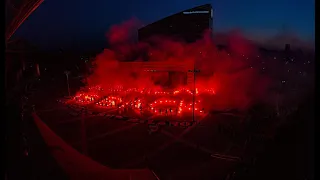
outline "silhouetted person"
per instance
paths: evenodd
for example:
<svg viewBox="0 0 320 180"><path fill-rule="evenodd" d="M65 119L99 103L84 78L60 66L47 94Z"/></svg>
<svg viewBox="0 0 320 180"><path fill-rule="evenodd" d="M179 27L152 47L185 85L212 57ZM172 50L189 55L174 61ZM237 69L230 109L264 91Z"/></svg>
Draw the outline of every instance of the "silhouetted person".
<svg viewBox="0 0 320 180"><path fill-rule="evenodd" d="M142 112L143 109L141 104L139 108L140 109L140 113L142 116L143 110Z"/></svg>
<svg viewBox="0 0 320 180"><path fill-rule="evenodd" d="M118 106L119 114L123 113L122 112L121 106L119 104Z"/></svg>

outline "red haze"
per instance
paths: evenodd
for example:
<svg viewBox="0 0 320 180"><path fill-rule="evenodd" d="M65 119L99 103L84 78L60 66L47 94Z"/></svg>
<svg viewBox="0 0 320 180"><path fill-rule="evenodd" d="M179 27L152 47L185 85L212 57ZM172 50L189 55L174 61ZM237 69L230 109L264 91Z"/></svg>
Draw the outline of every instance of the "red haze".
<svg viewBox="0 0 320 180"><path fill-rule="evenodd" d="M196 68L202 71L196 75L196 84L197 88L213 88L217 94L213 98L208 100L212 107L221 108L239 108L243 109L258 101L263 100L267 93L269 83L269 79L259 74L257 69L251 68L251 65L258 55L254 46L242 36L240 32L234 32L228 37L230 50L229 52L222 50L218 51L214 43L210 37L205 35L203 39L194 43L188 44L171 40L169 38L159 37L152 38L152 44L142 43L133 43L132 36L136 31L140 24L135 18L119 25L112 26L107 34L107 38L113 50L106 49L96 57L93 73L88 79L89 86L98 84L104 87L119 85L130 87L137 87L141 88L146 87L150 88L155 87L155 81L161 79L166 82L169 76L165 73L153 73L143 71L141 68L129 65L123 66L120 62L127 58L136 61L140 61L144 58L147 58L149 62L168 62L174 64L180 63L193 66L194 63Z"/></svg>

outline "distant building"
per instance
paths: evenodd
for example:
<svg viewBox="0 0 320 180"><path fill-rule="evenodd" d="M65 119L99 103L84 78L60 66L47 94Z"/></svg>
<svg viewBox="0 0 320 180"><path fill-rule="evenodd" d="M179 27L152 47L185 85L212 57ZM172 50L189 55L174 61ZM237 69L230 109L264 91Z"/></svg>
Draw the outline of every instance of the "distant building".
<svg viewBox="0 0 320 180"><path fill-rule="evenodd" d="M204 34L208 31L212 36L213 9L209 3L204 5L198 6L175 14L155 22L139 29L138 32L138 40L146 42L153 37L160 37L164 36L176 40L183 41L189 43L194 42L202 38ZM126 66L135 67L147 73L146 75L152 76L158 74L167 74L167 82L160 84L165 87L173 87L183 85L188 85L192 86L194 82L194 74L190 70L194 69L194 64L185 64L162 62L150 62L148 52L138 52L139 55L144 54L140 57L144 62L127 62L137 58L130 57L122 57L119 59L124 59L125 62L121 63L121 66Z"/></svg>
<svg viewBox="0 0 320 180"><path fill-rule="evenodd" d="M148 25L138 30L138 37L139 41L145 41L154 36L164 36L180 40L187 42L193 42L199 39L201 39L206 30L212 31L213 14L213 10L211 4L206 4L204 5L198 6L178 13L165 18Z"/></svg>

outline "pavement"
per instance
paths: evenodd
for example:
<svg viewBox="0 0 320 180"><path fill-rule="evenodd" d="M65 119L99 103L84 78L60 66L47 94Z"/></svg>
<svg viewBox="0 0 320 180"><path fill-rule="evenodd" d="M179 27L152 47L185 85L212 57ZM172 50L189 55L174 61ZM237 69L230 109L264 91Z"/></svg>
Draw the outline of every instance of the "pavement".
<svg viewBox="0 0 320 180"><path fill-rule="evenodd" d="M156 179L153 174L149 169L136 169L132 170L128 169L121 169L117 170L104 166L88 157L78 152L66 143L59 137L47 126L43 123L36 113L32 115L37 126L48 147L51 147L52 151L51 153L59 164L65 171L71 179L79 179L83 180L96 179L117 179L130 180L134 179L139 180L149 180Z"/></svg>
<svg viewBox="0 0 320 180"><path fill-rule="evenodd" d="M131 123L99 116L89 115L82 116L78 115L71 116L69 108L55 107L64 105L54 105L55 108L38 111L39 117L59 136L72 147L79 152L108 167L117 169L124 168L150 168L155 175L160 179L176 179L184 178L188 179L201 178L223 177L227 175L230 169L236 165L240 158L236 155L241 155L241 153L232 153L240 150L230 150L231 154L225 154L230 144L228 138L220 136L215 128L216 123L230 117L226 115L216 116L206 116L199 123L187 128L175 127L162 127L159 132L150 134L148 130L147 124ZM222 163L225 167L225 171L220 170L219 173L214 173L204 172L206 169L211 171L212 167L222 168ZM178 154L183 154L170 159L172 151ZM116 114L118 113L109 108L110 113ZM83 129L85 129L85 139L83 136ZM168 169L173 163L176 166ZM183 167L188 171L183 171ZM210 135L206 134L211 131ZM84 140L86 145L83 145Z"/></svg>
<svg viewBox="0 0 320 180"><path fill-rule="evenodd" d="M238 163L240 157L243 153L244 140L233 143L231 138L218 132L217 124L222 123L238 121L240 117L233 117L229 115L215 115L205 116L200 123L187 128L162 126L159 131L155 133L149 133L147 124L133 123L127 122L106 117L97 116L88 114L83 116L74 112L62 104L57 102L55 97L49 97L53 100L47 100L46 105L42 106L35 103L37 114L44 123L58 136L71 147L78 152L105 166L115 169L125 169L148 168L154 175L154 177L161 179L224 179L227 175ZM104 109L103 112L116 115L119 113L116 109ZM131 117L140 117L133 111L122 114ZM171 117L162 117L167 121Z"/></svg>

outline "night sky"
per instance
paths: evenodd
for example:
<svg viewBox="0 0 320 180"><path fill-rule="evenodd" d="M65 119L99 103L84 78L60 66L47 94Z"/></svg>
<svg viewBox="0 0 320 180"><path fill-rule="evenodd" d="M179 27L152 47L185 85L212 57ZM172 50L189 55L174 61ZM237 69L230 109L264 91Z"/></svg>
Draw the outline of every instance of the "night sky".
<svg viewBox="0 0 320 180"><path fill-rule="evenodd" d="M45 0L29 17L16 32L15 37L22 37L28 40L32 43L38 46L54 49L60 47L66 48L70 47L85 48L101 46L106 41L105 34L111 25L120 23L129 19L135 17L142 21L145 25L183 10L207 3L213 4L214 12L214 20L213 24L215 32L223 32L234 29L239 29L249 36L257 38L272 36L284 30L293 32L301 38L307 40L314 39L315 26L314 13L314 0L220 0L218 1L198 0L136 0L132 1L128 0Z"/></svg>

